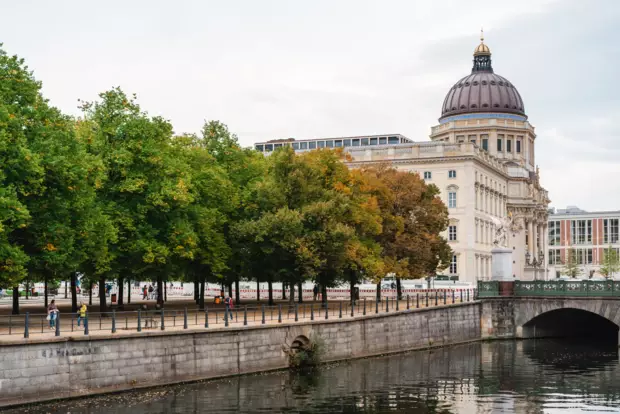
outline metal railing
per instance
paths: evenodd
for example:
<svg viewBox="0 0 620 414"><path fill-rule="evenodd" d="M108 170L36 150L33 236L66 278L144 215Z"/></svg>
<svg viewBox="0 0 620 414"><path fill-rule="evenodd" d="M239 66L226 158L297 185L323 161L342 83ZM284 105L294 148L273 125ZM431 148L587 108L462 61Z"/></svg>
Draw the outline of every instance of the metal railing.
<svg viewBox="0 0 620 414"><path fill-rule="evenodd" d="M524 297L533 296L562 296L585 297L620 297L620 281L609 280L599 281L586 280L582 281L558 280L554 281L514 281L514 296ZM499 296L499 283L496 281L478 281L478 297L495 297Z"/></svg>
<svg viewBox="0 0 620 414"><path fill-rule="evenodd" d="M112 311L104 313L88 312L83 319L73 313L57 313L55 320L47 320L47 314L30 314L0 316L0 336L22 334L25 339L33 335L52 334L56 336L77 335L90 335L95 333L140 332L174 330L183 330L191 328L236 327L283 323L363 317L367 315L391 313L414 309L470 302L475 299L475 295L470 295L469 291L434 292L407 296L399 301L394 298L384 298L380 301L363 299L352 303L348 301L328 302L327 306L321 303L282 303L272 306L263 305L239 306L227 310L223 307L200 309L174 309L126 311Z"/></svg>

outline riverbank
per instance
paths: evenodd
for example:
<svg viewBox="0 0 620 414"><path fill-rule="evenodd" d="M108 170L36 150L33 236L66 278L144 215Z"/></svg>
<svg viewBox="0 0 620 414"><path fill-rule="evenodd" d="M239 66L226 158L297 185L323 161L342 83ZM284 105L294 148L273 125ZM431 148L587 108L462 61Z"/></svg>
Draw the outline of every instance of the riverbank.
<svg viewBox="0 0 620 414"><path fill-rule="evenodd" d="M300 323L213 329L150 333L146 337L62 338L52 342L20 344L0 347L0 363L4 369L0 374L0 407L91 395L283 369L289 367L289 355L295 351L297 345L320 340L324 351L322 361L337 361L463 343L480 339L480 304L475 302L425 309L407 310L386 314L368 315L352 319L311 321Z"/></svg>

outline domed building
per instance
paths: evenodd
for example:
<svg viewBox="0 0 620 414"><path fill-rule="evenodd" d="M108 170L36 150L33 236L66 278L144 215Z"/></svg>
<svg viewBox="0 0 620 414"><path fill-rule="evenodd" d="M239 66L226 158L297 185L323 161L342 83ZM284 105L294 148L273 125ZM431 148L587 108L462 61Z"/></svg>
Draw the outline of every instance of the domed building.
<svg viewBox="0 0 620 414"><path fill-rule="evenodd" d="M298 140L294 139L276 140L256 144L257 150L267 153L282 145L290 145L297 151L306 151L318 148L343 147L352 157L347 164L353 168L370 163L389 162L397 169L417 172L427 181L439 187L450 214L450 225L445 235L454 253L450 266L444 273L462 281L472 282L491 279L491 252L496 231L495 224L509 216L513 218L513 230L502 246L512 250L513 274L517 280L547 279L546 241L549 198L546 191L540 184L538 168L535 163L535 129L529 122L522 97L512 82L494 72L490 49L481 37L481 43L475 48L471 73L457 81L448 91L443 101L438 125L432 127L429 141L413 141L399 134L395 134Z"/></svg>

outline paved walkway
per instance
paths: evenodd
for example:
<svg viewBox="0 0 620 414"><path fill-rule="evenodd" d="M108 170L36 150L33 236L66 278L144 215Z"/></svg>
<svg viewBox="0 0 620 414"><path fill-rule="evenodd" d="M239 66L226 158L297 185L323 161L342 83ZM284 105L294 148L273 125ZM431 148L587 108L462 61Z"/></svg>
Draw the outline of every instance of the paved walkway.
<svg viewBox="0 0 620 414"><path fill-rule="evenodd" d="M226 327L224 307L209 303L206 312L198 310L194 302L190 300L167 302L163 314L164 329L162 331L162 314L158 311L141 311L138 316L138 311L111 311L104 314L90 312L88 319L89 337L140 335L165 331L185 331L185 311L187 307L187 330L221 329ZM228 327L258 326L263 324L263 305L264 307L264 325L284 323L307 322L311 320L326 320L326 312L319 302L307 302L297 305L297 318L295 318L295 306L290 306L289 301L283 301L273 306L268 306L255 302L244 304L235 308L232 317L228 319ZM28 312L29 340L53 340L56 336L56 329L50 329L41 305L32 303L33 309L24 308L21 315L0 315L0 344L7 343L24 342L26 312ZM376 301L358 301L354 308L352 317L350 302L329 301L327 320L356 318L377 313ZM70 313L70 301L67 305L60 303L60 338L81 338L85 336L83 325L78 328L76 315ZM378 314L392 313L396 311L397 305L395 300L390 300L387 309L385 301L379 303ZM418 304L415 297L409 299L409 309L426 308L426 295L420 295ZM400 300L398 304L398 310L402 311L407 309L407 300ZM429 298L428 307L435 307L435 296ZM130 305L131 308L137 308L146 303L139 301ZM446 305L453 305L452 296L446 296ZM437 306L444 306L443 296L437 299ZM454 304L462 303L457 295L454 300ZM148 300L149 308L153 309L154 303ZM138 319L140 319L140 331L138 331ZM112 333L113 324L117 332ZM92 306L93 311L99 307Z"/></svg>

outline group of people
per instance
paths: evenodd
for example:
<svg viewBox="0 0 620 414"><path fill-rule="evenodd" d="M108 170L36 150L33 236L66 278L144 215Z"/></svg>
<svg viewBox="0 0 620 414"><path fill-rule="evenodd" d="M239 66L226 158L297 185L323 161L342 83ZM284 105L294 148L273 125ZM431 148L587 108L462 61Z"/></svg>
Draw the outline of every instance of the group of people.
<svg viewBox="0 0 620 414"><path fill-rule="evenodd" d="M47 311L47 319L49 322L49 329L51 330L55 329L59 313L59 310L54 300L52 300L48 306ZM87 316L87 308L86 303L80 302L80 306L77 313L77 326L80 327L85 326L87 322L86 320Z"/></svg>
<svg viewBox="0 0 620 414"><path fill-rule="evenodd" d="M154 300L158 297L156 289L154 288L152 284L148 286L148 289L146 285L144 285L142 290L143 292L143 300Z"/></svg>

